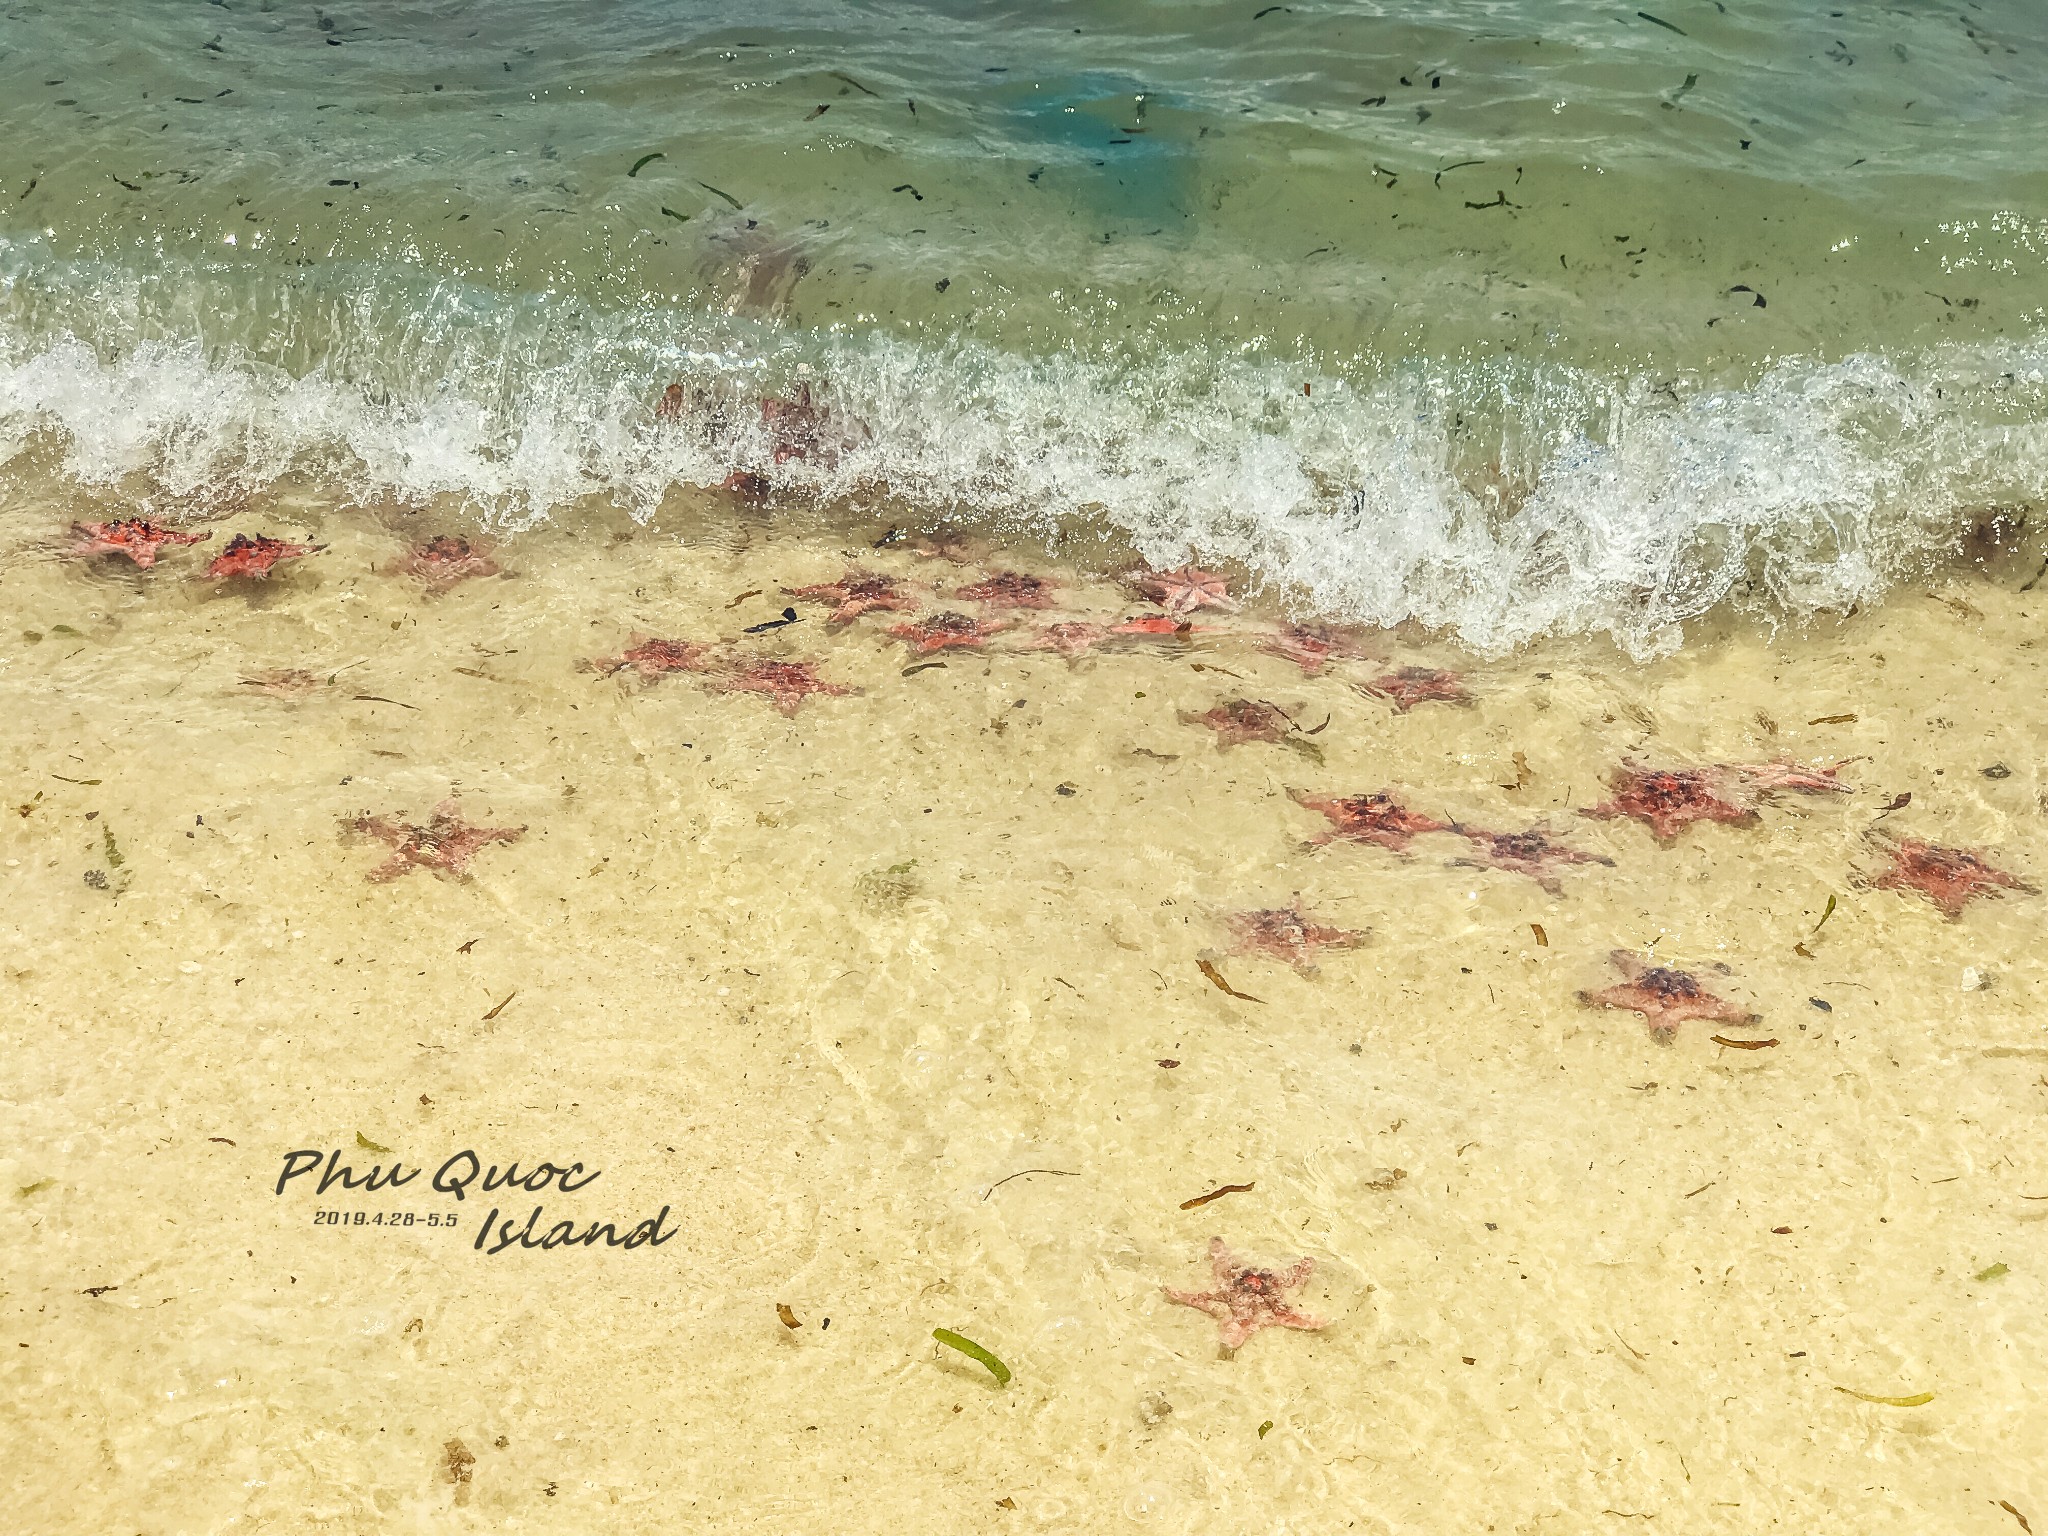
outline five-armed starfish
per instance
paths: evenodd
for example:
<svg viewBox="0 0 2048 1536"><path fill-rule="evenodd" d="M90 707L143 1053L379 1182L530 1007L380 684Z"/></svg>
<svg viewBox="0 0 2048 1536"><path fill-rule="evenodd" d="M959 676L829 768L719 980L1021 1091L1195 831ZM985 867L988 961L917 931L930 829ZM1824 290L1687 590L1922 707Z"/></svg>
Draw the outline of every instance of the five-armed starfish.
<svg viewBox="0 0 2048 1536"><path fill-rule="evenodd" d="M1359 686L1362 692L1391 701L1404 714L1421 702L1437 701L1455 704L1469 704L1472 698L1459 675L1445 670L1406 665Z"/></svg>
<svg viewBox="0 0 2048 1536"><path fill-rule="evenodd" d="M450 798L435 808L426 826L407 824L383 817L358 816L350 825L356 832L378 838L393 846L392 856L365 877L380 884L400 877L416 867L427 868L444 877L467 878L469 860L490 844L516 842L527 828L498 828L474 826L464 822L458 803Z"/></svg>
<svg viewBox="0 0 2048 1536"><path fill-rule="evenodd" d="M162 545L187 546L211 539L211 532L194 533L168 528L143 518L128 518L108 522L74 523L71 531L75 539L68 552L81 558L114 553L125 556L137 566L145 569L155 565Z"/></svg>
<svg viewBox="0 0 2048 1536"><path fill-rule="evenodd" d="M1162 605L1171 614L1184 616L1204 607L1212 607L1234 612L1239 605L1227 594L1227 579L1220 574L1204 571L1190 565L1168 571L1144 571L1129 579L1134 589Z"/></svg>
<svg viewBox="0 0 2048 1536"><path fill-rule="evenodd" d="M912 611L916 605L909 595L902 592L896 577L857 570L850 570L836 581L783 590L786 595L836 605L826 621L833 625L847 624L869 610Z"/></svg>
<svg viewBox="0 0 2048 1536"><path fill-rule="evenodd" d="M294 544L262 535L252 536L237 533L222 553L210 563L207 575L214 579L243 576L266 580L273 567L281 561L303 557L324 549L325 545L308 545Z"/></svg>
<svg viewBox="0 0 2048 1536"><path fill-rule="evenodd" d="M1266 637L1261 646L1267 652L1296 662L1307 676L1317 675L1329 660L1359 659L1363 654L1358 634L1354 631L1332 626L1310 624L1288 626Z"/></svg>
<svg viewBox="0 0 2048 1536"><path fill-rule="evenodd" d="M769 437L775 464L780 465L793 459L806 461L819 448L823 431L831 419L829 410L814 404L810 384L806 382L799 384L792 398L769 397L760 402L760 418Z"/></svg>
<svg viewBox="0 0 2048 1536"><path fill-rule="evenodd" d="M1275 743L1285 740L1294 730L1293 719L1276 705L1267 701L1238 698L1227 701L1206 712L1179 711L1181 723L1207 726L1215 732L1219 750L1247 742Z"/></svg>
<svg viewBox="0 0 2048 1536"><path fill-rule="evenodd" d="M1221 1346L1234 1351L1261 1329L1274 1326L1303 1330L1325 1328L1326 1320L1300 1312L1286 1302L1284 1294L1305 1284L1316 1266L1313 1258L1304 1257L1281 1271L1250 1266L1232 1255L1219 1237L1213 1238L1208 1248L1215 1288L1205 1292L1186 1291L1168 1287L1162 1289L1170 1302L1200 1310L1218 1321Z"/></svg>
<svg viewBox="0 0 2048 1536"><path fill-rule="evenodd" d="M1582 809L1581 814L1598 820L1625 816L1645 821L1660 842L1670 843L1686 825L1706 819L1732 825L1751 825L1758 819L1754 806L1726 799L1720 792L1722 775L1711 769L1650 770L1626 762L1608 779L1615 798L1602 804Z"/></svg>
<svg viewBox="0 0 2048 1536"><path fill-rule="evenodd" d="M1338 839L1373 843L1396 852L1404 852L1414 835L1449 830L1449 824L1406 810L1387 791L1348 797L1318 795L1291 788L1288 795L1298 804L1327 816L1333 829L1312 840L1310 846L1319 846Z"/></svg>
<svg viewBox="0 0 2048 1536"><path fill-rule="evenodd" d="M1582 852L1557 843L1540 827L1517 833L1499 833L1452 824L1451 829L1474 843L1474 856L1451 861L1454 866L1500 869L1527 875L1553 897L1564 894L1559 879L1551 870L1552 865L1598 864L1613 867L1615 860L1606 856Z"/></svg>
<svg viewBox="0 0 2048 1536"><path fill-rule="evenodd" d="M1841 760L1824 768L1805 768L1784 759L1762 764L1731 765L1728 770L1739 776L1745 784L1760 792L1789 791L1804 793L1851 792L1852 786L1840 781L1838 775L1842 769L1857 759Z"/></svg>
<svg viewBox="0 0 2048 1536"><path fill-rule="evenodd" d="M1353 949L1367 942L1368 931L1341 929L1320 924L1302 912L1298 898L1290 908L1248 911L1229 915L1224 919L1235 940L1233 954L1262 954L1285 962L1305 976L1316 972L1315 956L1323 949Z"/></svg>
<svg viewBox="0 0 2048 1536"><path fill-rule="evenodd" d="M446 589L466 579L488 577L499 573L500 567L481 550L473 547L467 539L452 535L436 535L413 547L399 565L402 571L424 581L432 589Z"/></svg>
<svg viewBox="0 0 2048 1536"><path fill-rule="evenodd" d="M758 658L740 660L713 684L723 691L749 691L767 695L781 714L795 716L807 695L848 696L858 691L847 686L829 682L817 676L814 664Z"/></svg>
<svg viewBox="0 0 2048 1536"><path fill-rule="evenodd" d="M1981 855L1968 850L1937 845L1915 838L1886 836L1873 833L1871 839L1885 845L1893 866L1866 882L1876 889L1919 890L1951 920L1959 918L1966 903L1975 896L1996 896L2003 888L2036 894L2036 887L1988 863Z"/></svg>
<svg viewBox="0 0 2048 1536"><path fill-rule="evenodd" d="M670 673L708 671L715 664L710 655L713 648L708 644L652 638L642 641L615 657L595 658L580 665L608 677L630 665L644 678L655 679Z"/></svg>
<svg viewBox="0 0 2048 1536"><path fill-rule="evenodd" d="M888 631L891 636L904 641L918 655L950 648L983 646L988 638L1007 627L1003 620L979 621L957 612L943 612L919 623L892 626Z"/></svg>
<svg viewBox="0 0 2048 1536"><path fill-rule="evenodd" d="M1692 1018L1735 1023L1753 1023L1759 1015L1705 991L1692 974L1673 968L1654 965L1627 950L1614 950L1609 957L1626 981L1597 991L1581 991L1576 995L1581 1004L1640 1012L1656 1039L1668 1044L1680 1023Z"/></svg>
<svg viewBox="0 0 2048 1536"><path fill-rule="evenodd" d="M958 599L982 603L1003 608L1045 609L1056 605L1054 594L1057 585L1049 579L1012 571L999 571L976 583L962 587L953 595Z"/></svg>

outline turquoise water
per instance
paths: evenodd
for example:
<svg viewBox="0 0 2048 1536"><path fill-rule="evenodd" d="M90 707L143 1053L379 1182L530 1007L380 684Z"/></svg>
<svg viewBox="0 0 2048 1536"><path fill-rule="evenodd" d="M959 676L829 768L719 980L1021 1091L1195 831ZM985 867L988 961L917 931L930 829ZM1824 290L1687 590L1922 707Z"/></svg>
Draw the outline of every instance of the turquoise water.
<svg viewBox="0 0 2048 1536"><path fill-rule="evenodd" d="M748 470L772 474L778 502L985 524L1040 540L1086 529L1158 561L1223 560L1303 609L1387 624L1413 618L1494 650L1546 633L1607 632L1641 654L1678 644L1687 623L1729 605L1772 620L1870 601L1952 547L1974 520L2048 487L2048 12L2023 3L1854 10L1772 3L1312 5L822 6L443 4L326 10L260 3L13 8L0 23L0 447L12 479L173 494L310 477L358 499L454 497L503 527L577 516L594 496L648 517L668 498ZM753 402L808 382L846 428L837 453L778 464ZM679 380L690 408L664 427L652 407Z"/></svg>

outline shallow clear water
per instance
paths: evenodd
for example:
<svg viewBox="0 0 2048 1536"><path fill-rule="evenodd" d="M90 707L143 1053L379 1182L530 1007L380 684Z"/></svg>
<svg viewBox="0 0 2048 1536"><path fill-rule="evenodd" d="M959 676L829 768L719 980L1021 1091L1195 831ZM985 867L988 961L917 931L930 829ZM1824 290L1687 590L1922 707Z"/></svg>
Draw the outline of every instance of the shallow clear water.
<svg viewBox="0 0 2048 1536"><path fill-rule="evenodd" d="M0 1250L0 1428L13 1530L1098 1532L2003 1531L2048 1518L2044 1105L2048 496L2048 21L2018 2L1847 11L1772 3L751 7L440 5L331 10L235 1L0 14ZM435 1191L429 1176L469 1147L486 1166L582 1163L588 1185ZM306 1151L421 1173L396 1192L285 1178ZM101 545L133 516L183 532L147 567ZM1205 1288L1262 1317L1261 1286L1306 1315L1243 1338ZM656 1220L659 1245L541 1239ZM1005 1362L1006 1381L932 1333L955 1329Z"/></svg>

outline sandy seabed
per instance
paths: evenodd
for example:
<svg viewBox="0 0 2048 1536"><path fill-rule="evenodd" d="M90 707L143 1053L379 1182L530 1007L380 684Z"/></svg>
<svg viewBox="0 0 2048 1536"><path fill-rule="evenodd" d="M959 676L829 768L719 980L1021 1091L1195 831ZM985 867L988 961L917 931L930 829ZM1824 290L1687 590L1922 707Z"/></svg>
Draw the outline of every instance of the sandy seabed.
<svg viewBox="0 0 2048 1536"><path fill-rule="evenodd" d="M1858 884L1886 864L1870 828L1971 848L2036 884L2048 877L2042 595L1975 578L1796 634L1724 633L1647 667L1588 642L1484 664L1393 634L1315 677L1256 645L1257 619L1068 660L1015 643L917 657L886 635L889 613L741 635L852 562L948 592L984 569L764 525L714 541L609 528L529 534L494 552L506 571L435 595L389 568L428 520L266 505L146 573L57 556L74 504L17 493L0 526L0 857L0 1119L0 1414L13 1531L402 1531L2009 1532L2048 1519L2048 1136L2042 897L2014 890L1948 919L1921 895ZM1754 826L1695 825L1665 847L1639 821L1580 818L1624 758L1661 765L1839 761L1853 793L1771 796ZM1562 869L1560 898L1522 874L1456 865L1463 838L1304 847L1329 825L1287 790L1395 794L1441 821L1552 834L1614 863ZM857 694L809 696L795 715L696 675L579 670L651 634L808 661ZM1277 1266L1316 1260L1296 1299L1324 1328L1261 1331L1236 1351L1163 1288L1206 1289L1210 1238ZM1576 994L1616 983L1612 949L1651 955L1761 1016L1753 1026L1685 1022L1669 1040ZM393 854L357 817L418 826L452 796L468 823L526 830L475 852L467 877L366 878ZM1300 911L1370 938L1304 972L1232 946L1232 912ZM202 579L231 526L328 541L263 584ZM1274 701L1316 735L1228 748L1182 717L1238 696ZM434 1172L467 1148L483 1167L583 1164L574 1189L433 1192ZM478 1250L490 1208L523 1232L659 1221L660 1243ZM1398 709L1354 685L1403 663L1461 669L1473 702ZM418 1176L376 1191L279 1178L297 1150ZM1156 609L1109 583L1075 581L1062 600L1108 619ZM931 1335L953 1328L1008 1363L1008 1385Z"/></svg>

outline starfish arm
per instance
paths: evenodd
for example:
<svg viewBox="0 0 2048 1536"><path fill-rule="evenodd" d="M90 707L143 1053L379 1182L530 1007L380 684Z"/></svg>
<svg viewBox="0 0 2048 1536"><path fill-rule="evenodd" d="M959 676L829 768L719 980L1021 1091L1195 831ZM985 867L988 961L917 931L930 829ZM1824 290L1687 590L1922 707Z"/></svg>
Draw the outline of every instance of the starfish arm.
<svg viewBox="0 0 2048 1536"><path fill-rule="evenodd" d="M366 880L373 883L385 883L403 876L413 867L415 861L405 851L393 852L389 859L366 874Z"/></svg>
<svg viewBox="0 0 2048 1536"><path fill-rule="evenodd" d="M1293 1329L1314 1331L1327 1327L1327 1319L1303 1313L1288 1307L1280 1306L1272 1309L1268 1319L1272 1324Z"/></svg>

